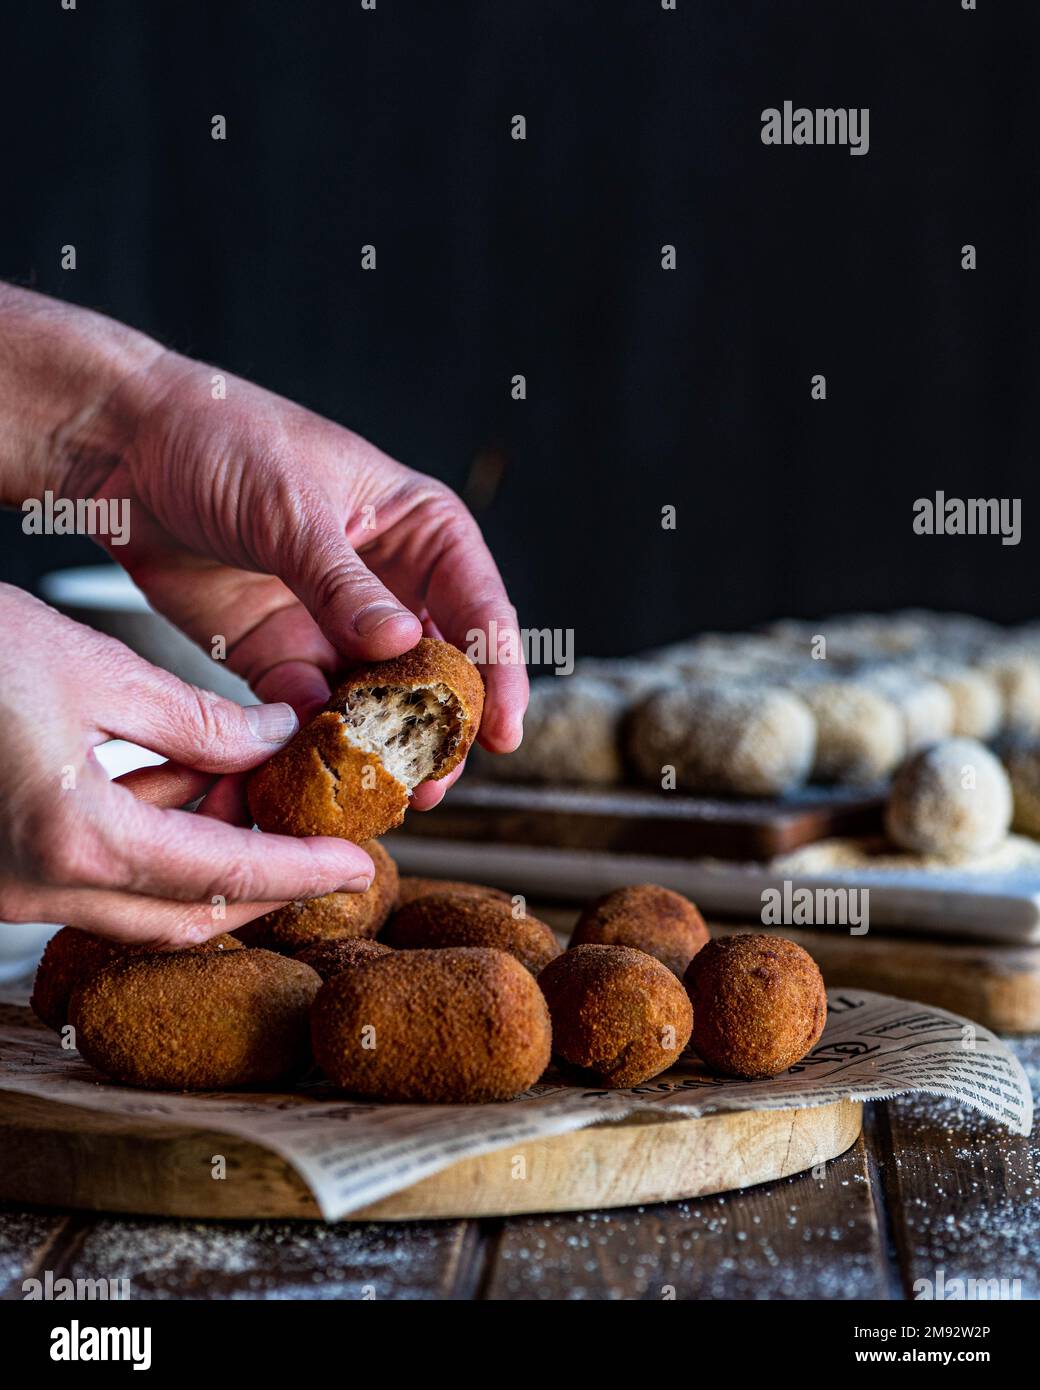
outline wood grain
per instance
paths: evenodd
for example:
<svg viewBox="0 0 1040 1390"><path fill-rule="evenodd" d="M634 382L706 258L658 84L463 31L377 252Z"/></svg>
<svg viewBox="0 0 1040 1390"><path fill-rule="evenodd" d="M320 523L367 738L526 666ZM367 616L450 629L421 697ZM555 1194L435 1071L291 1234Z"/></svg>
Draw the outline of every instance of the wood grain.
<svg viewBox="0 0 1040 1390"><path fill-rule="evenodd" d="M407 1220L615 1206L717 1192L786 1175L844 1152L860 1133L862 1106L849 1101L801 1110L761 1111L662 1121L644 1115L470 1158L354 1214L353 1220ZM205 1218L317 1218L318 1210L298 1175L276 1154L228 1134L138 1119L133 1120L0 1091L0 1146L6 1158L0 1176L0 1196L8 1200L108 1211ZM215 1153L225 1158L227 1178L214 1181L211 1164Z"/></svg>
<svg viewBox="0 0 1040 1390"><path fill-rule="evenodd" d="M602 789L548 788L466 779L439 805L436 817L408 816L401 833L449 840L491 842L558 849L581 849L684 858L768 859L828 836L869 834L879 832L882 798L875 794L840 788L810 788L786 798L766 799L696 797L623 788Z"/></svg>
<svg viewBox="0 0 1040 1390"><path fill-rule="evenodd" d="M936 1284L940 1268L945 1279L1007 1280L1008 1295L1015 1296L1014 1281L1019 1280L1019 1298L1040 1298L1040 1157L1035 1136L1021 1137L945 1099L916 1095L888 1103L878 1114L881 1145L888 1156L881 1166L884 1196L890 1210L905 1296L912 1298L925 1291L913 1287L919 1279ZM1016 1048L1027 1071L1036 1076L1040 1061L1040 1039L1033 1038Z"/></svg>
<svg viewBox="0 0 1040 1390"><path fill-rule="evenodd" d="M866 1152L862 1140L815 1175L811 1171L786 1180L703 1199L615 1212L591 1212L556 1218L515 1218L503 1224L484 1291L485 1298L550 1300L855 1299L888 1297L890 1282L884 1239L874 1207Z"/></svg>

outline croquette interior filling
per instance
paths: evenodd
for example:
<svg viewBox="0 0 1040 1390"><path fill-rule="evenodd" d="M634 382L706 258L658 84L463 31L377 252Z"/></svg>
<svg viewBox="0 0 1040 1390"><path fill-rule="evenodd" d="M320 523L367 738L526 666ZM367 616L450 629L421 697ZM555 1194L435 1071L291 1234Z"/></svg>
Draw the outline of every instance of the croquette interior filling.
<svg viewBox="0 0 1040 1390"><path fill-rule="evenodd" d="M344 735L352 745L378 757L386 771L410 790L431 776L434 770L457 745L462 733L462 711L459 701L448 687L440 683L415 689L381 686L352 690L340 712L344 725Z"/></svg>

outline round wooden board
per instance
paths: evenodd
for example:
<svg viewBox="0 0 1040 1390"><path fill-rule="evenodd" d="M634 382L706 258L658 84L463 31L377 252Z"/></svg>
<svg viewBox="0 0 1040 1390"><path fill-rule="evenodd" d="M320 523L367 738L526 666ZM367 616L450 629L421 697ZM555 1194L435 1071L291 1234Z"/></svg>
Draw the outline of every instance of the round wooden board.
<svg viewBox="0 0 1040 1390"><path fill-rule="evenodd" d="M644 1114L467 1159L351 1215L347 1220L400 1220L473 1217L605 1208L701 1196L785 1177L840 1155L855 1142L861 1131L862 1105L851 1100L813 1108L739 1113L663 1120ZM7 1092L0 1095L0 1199L49 1206L187 1218L238 1219L320 1219L320 1213L303 1181L279 1156L248 1141L223 1133L116 1116ZM213 1156L226 1158L226 1178L211 1177Z"/></svg>

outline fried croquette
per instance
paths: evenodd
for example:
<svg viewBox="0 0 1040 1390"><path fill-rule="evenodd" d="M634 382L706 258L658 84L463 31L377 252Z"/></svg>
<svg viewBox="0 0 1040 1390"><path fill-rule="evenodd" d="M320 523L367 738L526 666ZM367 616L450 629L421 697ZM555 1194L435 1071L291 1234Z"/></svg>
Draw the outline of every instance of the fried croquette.
<svg viewBox="0 0 1040 1390"><path fill-rule="evenodd" d="M982 744L973 739L955 738L936 743L911 757L900 768L893 781L885 815L885 828L890 838L902 849L954 861L988 853L1006 837L1012 819L1013 797L1007 773L995 756Z"/></svg>
<svg viewBox="0 0 1040 1390"><path fill-rule="evenodd" d="M327 940L312 944L295 953L294 959L302 961L318 973L323 981L364 961L391 953L392 948L379 942L365 938L347 938L336 940Z"/></svg>
<svg viewBox="0 0 1040 1390"><path fill-rule="evenodd" d="M478 670L461 651L445 642L423 637L414 649L395 659L358 668L340 683L321 712L251 776L247 790L250 811L261 830L292 835L335 835L358 843L376 838L402 823L411 791L427 779L441 779L465 758L480 724L485 690Z"/></svg>
<svg viewBox="0 0 1040 1390"><path fill-rule="evenodd" d="M82 929L66 926L56 933L48 942L37 970L30 1005L33 1011L44 1024L59 1032L67 1021L69 1001L74 990L110 963L125 956L156 952L157 948L150 945L133 945L101 937ZM230 935L221 933L202 943L184 949L207 952L241 949L242 943Z"/></svg>
<svg viewBox="0 0 1040 1390"><path fill-rule="evenodd" d="M662 962L643 951L620 945L583 944L572 948L548 964L538 978L552 1017L553 1057L562 1074L577 1084L622 1088L638 1085L666 1070L679 1058L689 1039L693 1022L690 1002L682 985Z"/></svg>
<svg viewBox="0 0 1040 1390"><path fill-rule="evenodd" d="M370 841L361 846L371 857L376 872L369 889L362 893L337 892L310 899L294 901L240 928L236 935L247 945L293 954L306 945L322 941L355 938L374 938L389 916L397 896L398 876L396 864L384 848L376 841Z"/></svg>
<svg viewBox="0 0 1040 1390"><path fill-rule="evenodd" d="M692 1046L711 1071L745 1079L773 1078L803 1058L818 1041L826 1020L827 1001L822 976L814 960L804 949L787 939L761 934L742 934L710 941L690 964L684 980L693 1008Z"/></svg>
<svg viewBox="0 0 1040 1390"><path fill-rule="evenodd" d="M454 880L445 880L415 876L400 876L395 910L399 910L416 899L439 893L459 894L469 897L489 898L506 902L512 901L510 895L503 890L489 886Z"/></svg>
<svg viewBox="0 0 1040 1390"><path fill-rule="evenodd" d="M309 1011L322 980L308 965L268 951L243 949L220 952L189 951L129 956L110 963L73 992L68 1017L75 1030L77 1047L86 1061L110 1078L129 1085L176 1091L220 1090L276 1084L300 1073L309 1063Z"/></svg>
<svg viewBox="0 0 1040 1390"><path fill-rule="evenodd" d="M681 979L691 959L709 939L709 932L696 906L681 894L654 884L642 884L618 888L601 896L586 906L578 919L570 940L571 949L583 944L621 945L641 950L659 960Z"/></svg>
<svg viewBox="0 0 1040 1390"><path fill-rule="evenodd" d="M395 949L408 950L459 947L487 947L507 951L535 975L552 959L560 954L561 948L551 928L539 919L526 913L515 915L511 901L449 893L437 893L418 898L397 912L382 933L381 940Z"/></svg>
<svg viewBox="0 0 1040 1390"><path fill-rule="evenodd" d="M482 947L394 952L334 976L321 988L312 1013L313 1048L318 1065L335 1085L355 1094L388 1101L463 1104L506 1100L536 1083L550 1059L551 1027L545 1000L531 974L506 952Z"/></svg>

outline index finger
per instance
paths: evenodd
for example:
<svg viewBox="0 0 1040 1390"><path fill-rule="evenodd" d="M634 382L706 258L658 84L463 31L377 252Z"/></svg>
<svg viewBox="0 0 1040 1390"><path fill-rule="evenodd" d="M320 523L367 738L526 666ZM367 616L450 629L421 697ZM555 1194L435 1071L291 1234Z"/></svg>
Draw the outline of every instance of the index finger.
<svg viewBox="0 0 1040 1390"><path fill-rule="evenodd" d="M177 809L166 809L134 798L130 792L112 782L97 792L76 829L82 853L76 876L78 886L122 891L181 901L207 901L218 895L229 903L283 901L341 891L361 891L372 881L373 867L367 852L347 841L324 836L300 837L264 834Z"/></svg>
<svg viewBox="0 0 1040 1390"><path fill-rule="evenodd" d="M442 530L442 543L429 576L425 600L431 617L450 642L474 657L486 684L486 704L478 741L491 752L512 752L522 740L524 714L528 701L529 687L516 611L510 602L502 579L475 521L463 511Z"/></svg>

